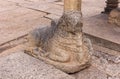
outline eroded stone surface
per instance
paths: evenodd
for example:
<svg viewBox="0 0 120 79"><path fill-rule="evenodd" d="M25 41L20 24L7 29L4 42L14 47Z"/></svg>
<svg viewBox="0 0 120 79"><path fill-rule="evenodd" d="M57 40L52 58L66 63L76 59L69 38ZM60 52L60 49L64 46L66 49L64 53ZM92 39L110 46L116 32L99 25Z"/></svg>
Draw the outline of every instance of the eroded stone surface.
<svg viewBox="0 0 120 79"><path fill-rule="evenodd" d="M117 63L117 64L108 60L105 58L101 56L102 57L93 57L92 65L100 70L104 73L112 77L118 77L120 73L120 63ZM100 53L100 52L99 51L99 53Z"/></svg>
<svg viewBox="0 0 120 79"><path fill-rule="evenodd" d="M19 53L14 53L10 55L4 57L0 57L0 79L76 79L72 77L59 70L55 69L54 67L44 63L45 62L43 62L28 55L22 52L17 52Z"/></svg>
<svg viewBox="0 0 120 79"><path fill-rule="evenodd" d="M116 8L118 9L115 9L110 12L109 19L109 23L115 24L119 26L120 26L120 8Z"/></svg>
<svg viewBox="0 0 120 79"><path fill-rule="evenodd" d="M110 60L113 58L114 60L114 57L113 56L117 57L115 56L117 55L112 55L112 58L110 54L108 55L110 56L105 56L107 55L105 53L103 56L103 52L98 51L94 51L93 55L92 56L92 60L91 67L88 68L75 74L72 75L74 76L78 79L120 79L120 63L115 64L117 63L114 62ZM100 55L95 55L98 54ZM109 57L110 57L110 59L108 58ZM119 54L118 56L120 56Z"/></svg>
<svg viewBox="0 0 120 79"><path fill-rule="evenodd" d="M103 73L103 72L99 70L95 67L93 66L91 66L91 67L78 73L74 74L74 76L78 79L107 79L107 75Z"/></svg>
<svg viewBox="0 0 120 79"><path fill-rule="evenodd" d="M30 33L28 38L29 42L27 48L25 49L26 53L28 53L33 56L38 58L50 64L55 66L57 68L63 71L68 73L72 73L80 71L80 70L85 68L89 66L91 58L90 53L91 55L92 50L92 46L90 40L86 38L83 36L82 27L83 25L82 20L82 16L80 11L68 11L70 12L65 12L59 20L54 20L57 22L52 21L51 23L51 27L42 28L38 29L36 29L32 32Z"/></svg>
<svg viewBox="0 0 120 79"><path fill-rule="evenodd" d="M26 34L31 30L34 28L37 28L39 26L50 24L48 23L51 21L45 18L41 18L45 15L46 15L45 13L41 12L34 11L29 9L23 8L17 8L9 11L3 12L0 13L0 35L1 39L0 40L0 44L1 44L14 39Z"/></svg>

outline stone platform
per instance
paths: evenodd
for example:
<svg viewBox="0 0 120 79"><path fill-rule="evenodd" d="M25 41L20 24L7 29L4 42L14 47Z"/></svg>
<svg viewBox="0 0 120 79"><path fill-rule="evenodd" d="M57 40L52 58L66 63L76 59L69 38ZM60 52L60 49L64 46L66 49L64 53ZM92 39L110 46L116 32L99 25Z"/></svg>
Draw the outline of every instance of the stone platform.
<svg viewBox="0 0 120 79"><path fill-rule="evenodd" d="M0 38L1 36L0 43L0 79L39 79L37 78L44 79L120 79L120 63L114 63L109 60L109 61L103 56L99 55L95 55L101 57L93 57L93 59L91 67L80 72L73 74L67 74L41 61L27 55L22 52L18 52L18 50L22 50L23 47L19 47L19 45L24 43L25 41L26 43L26 38L22 38L27 35L29 31L39 27L37 26L43 26L50 25L50 23L51 19L55 19L60 17L62 15L63 9L63 2L60 1L62 0L0 0ZM97 49L97 54L104 54L101 52L104 52L106 56L110 57L107 54L109 53L111 57L115 58L120 56L120 52L118 52L120 48L120 28L116 27L115 25L111 25L107 23L107 16L100 13L104 10L105 5L104 0L83 0L82 9L83 16L84 20L84 25L83 29L87 36L91 39L93 43L99 45L93 49L96 51ZM17 52L18 53L13 53L13 52ZM106 47L108 48L103 48Z"/></svg>
<svg viewBox="0 0 120 79"><path fill-rule="evenodd" d="M99 15L95 15L90 17L86 19L85 20L84 26L83 29L84 33L91 39L93 43L98 45L112 49L118 51L120 51L120 27L116 26L118 25L110 24L108 22L108 15L104 14L97 14Z"/></svg>
<svg viewBox="0 0 120 79"><path fill-rule="evenodd" d="M28 55L22 52L17 52L19 53L14 53L10 55L4 57L0 57L0 79L75 79L75 78L57 69L50 65L46 64L43 62Z"/></svg>
<svg viewBox="0 0 120 79"><path fill-rule="evenodd" d="M25 37L28 33L30 31L36 28L45 26L50 24L51 19L57 19L62 15L63 11L63 1L59 0L4 0L0 0L0 37L1 37L0 41L0 52L7 48L5 47L1 47L2 46L7 44L7 47L12 47L10 46L13 45L14 47L14 41L16 42L20 40L18 39ZM103 11L106 4L105 5L105 0L85 0L83 1L82 2L82 14L83 12L84 25L83 30L86 35L90 37L94 44L95 44L112 49L119 51L120 51L120 28L119 28L114 25L108 24L107 21L107 15L104 15L100 13ZM22 42L21 39L19 43L23 43L23 40ZM16 45L18 44L17 42ZM12 43L11 42L12 40Z"/></svg>
<svg viewBox="0 0 120 79"><path fill-rule="evenodd" d="M93 55L92 58L91 66L90 67L83 70L77 73L71 74L67 74L61 71L50 65L45 63L42 61L32 57L26 54L22 51L20 51L14 52L15 51L15 47L13 52L13 50L13 49L7 51L3 53L5 55L0 55L0 79L120 79L120 63L117 63L112 62L106 58L105 59L103 55L101 55L102 52L95 50L94 54L98 54L97 56ZM116 57L120 54L119 53L117 54L112 56L112 58ZM16 47L16 49L20 49L21 45L20 47ZM120 60L118 61L120 62ZM99 56L100 55L100 58Z"/></svg>

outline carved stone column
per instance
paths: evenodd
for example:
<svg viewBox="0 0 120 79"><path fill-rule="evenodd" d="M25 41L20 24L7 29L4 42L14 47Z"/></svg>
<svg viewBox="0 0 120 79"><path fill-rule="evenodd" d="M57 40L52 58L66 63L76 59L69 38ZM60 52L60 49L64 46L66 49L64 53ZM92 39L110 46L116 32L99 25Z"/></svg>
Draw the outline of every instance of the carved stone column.
<svg viewBox="0 0 120 79"><path fill-rule="evenodd" d="M106 7L104 13L108 13L108 14L114 9L118 7L118 5L119 1L117 0L107 0L106 3Z"/></svg>

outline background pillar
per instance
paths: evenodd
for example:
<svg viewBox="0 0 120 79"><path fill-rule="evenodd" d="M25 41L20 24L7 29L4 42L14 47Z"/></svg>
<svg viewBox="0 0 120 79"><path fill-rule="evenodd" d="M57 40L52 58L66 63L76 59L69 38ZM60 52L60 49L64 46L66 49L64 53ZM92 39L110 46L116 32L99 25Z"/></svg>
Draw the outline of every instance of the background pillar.
<svg viewBox="0 0 120 79"><path fill-rule="evenodd" d="M111 11L112 10L118 7L119 1L117 0L107 0L106 3L106 5L104 13L108 13L108 15Z"/></svg>

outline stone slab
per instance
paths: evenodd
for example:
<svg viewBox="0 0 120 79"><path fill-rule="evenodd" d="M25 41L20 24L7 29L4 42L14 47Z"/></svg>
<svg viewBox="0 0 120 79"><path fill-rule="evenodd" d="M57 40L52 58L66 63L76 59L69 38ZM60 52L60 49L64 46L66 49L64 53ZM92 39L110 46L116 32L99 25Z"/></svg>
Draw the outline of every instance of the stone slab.
<svg viewBox="0 0 120 79"><path fill-rule="evenodd" d="M19 6L19 8L12 10L4 12L1 12L0 15L0 35L1 39L0 40L0 44L1 44L16 38L19 37L20 37L26 34L31 30L36 28L40 26L45 26L49 24L50 22L51 21L45 18L42 17L47 14L45 13L36 11L24 8L20 8Z"/></svg>
<svg viewBox="0 0 120 79"><path fill-rule="evenodd" d="M120 79L120 63L116 63L118 64L112 62L108 60L107 60L101 56L102 57L93 57L92 66L96 67L98 69L103 72L103 73L109 75L107 76L115 77L119 77ZM101 53L100 51L99 53ZM95 52L96 52L96 51L95 50ZM97 50L97 52L98 52L98 51Z"/></svg>
<svg viewBox="0 0 120 79"><path fill-rule="evenodd" d="M50 8L45 11L49 13L51 14L54 14L60 16L62 16L63 12L63 8L59 8L55 7L56 8ZM53 5L53 7L54 7L54 6Z"/></svg>
<svg viewBox="0 0 120 79"><path fill-rule="evenodd" d="M4 12L10 10L12 10L18 8L18 6L16 6L16 4L12 2L1 0L0 1L0 12Z"/></svg>
<svg viewBox="0 0 120 79"><path fill-rule="evenodd" d="M15 3L3 0L0 0L0 5L1 7L5 7L9 6L9 7L17 4L15 4Z"/></svg>
<svg viewBox="0 0 120 79"><path fill-rule="evenodd" d="M120 56L120 52L118 51L113 50L99 45L93 44L93 47L94 51L101 51L107 54L114 56Z"/></svg>
<svg viewBox="0 0 120 79"><path fill-rule="evenodd" d="M82 3L82 11L83 17L84 19L82 20L84 20L92 16L99 14L103 11L105 6L106 6L105 1L106 0L83 0ZM86 23L85 21L84 23Z"/></svg>
<svg viewBox="0 0 120 79"><path fill-rule="evenodd" d="M20 4L20 6L28 8L35 10L44 12L49 14L62 15L63 11L63 6L58 5L54 3L47 1L49 2L44 2L46 1L42 2L32 3L27 4L29 3L24 3Z"/></svg>
<svg viewBox="0 0 120 79"><path fill-rule="evenodd" d="M62 2L55 2L55 4L63 6L64 4L63 0Z"/></svg>
<svg viewBox="0 0 120 79"><path fill-rule="evenodd" d="M92 42L98 45L100 45L104 47L105 47L119 51L120 51L120 28L115 25L111 24L108 23L107 15L105 14L100 14L92 16L87 19L85 19L85 21L83 29L84 33L92 40Z"/></svg>
<svg viewBox="0 0 120 79"><path fill-rule="evenodd" d="M109 24L108 21L107 17L108 18L106 14L98 14L100 15L95 15L91 17L84 21L87 23L84 24L85 28L84 28L86 33L88 33L95 36L99 36L100 38L105 39L110 41L114 41L116 43L120 44L120 36L119 38L120 34L120 28L113 24Z"/></svg>
<svg viewBox="0 0 120 79"><path fill-rule="evenodd" d="M57 19L57 20L62 16L60 16L53 14L47 14L49 15L45 15L44 17L52 20Z"/></svg>
<svg viewBox="0 0 120 79"><path fill-rule="evenodd" d="M15 6L11 6L1 7L0 5L0 12L5 12L9 10L13 10L19 7Z"/></svg>
<svg viewBox="0 0 120 79"><path fill-rule="evenodd" d="M103 50L97 50L97 49L95 49L96 47L95 47L96 45L92 47L95 47L94 49L95 49L94 52L92 54L91 66L88 68L83 70L79 72L74 74L71 74L76 77L76 79L120 79L120 62L119 63L115 63L115 62L111 61L111 59L113 59L114 57L117 59L117 55L118 57L120 56L120 53L117 53L117 51L116 52L112 50L110 50L102 47L101 49L104 49L105 52L103 52ZM109 52L112 52L112 54L111 55L110 54L108 55ZM106 59L110 57L112 57L111 59ZM116 53L116 54L113 55L113 53ZM98 55L95 55L95 54L98 54ZM120 59L117 60L120 61ZM99 57L98 55L100 55ZM106 53L106 52L108 52ZM104 54L103 53L104 53ZM103 55L102 54L103 54Z"/></svg>
<svg viewBox="0 0 120 79"><path fill-rule="evenodd" d="M29 0L6 0L10 2L19 4L20 3L31 3L31 1Z"/></svg>
<svg viewBox="0 0 120 79"><path fill-rule="evenodd" d="M5 57L0 57L0 79L75 79L75 78L57 69L50 65L46 64L43 62L28 55L22 52L17 52L19 53L14 53Z"/></svg>
<svg viewBox="0 0 120 79"><path fill-rule="evenodd" d="M58 2L62 0L60 0L44 0L47 2Z"/></svg>
<svg viewBox="0 0 120 79"><path fill-rule="evenodd" d="M44 2L39 2L35 3L31 3L27 4L29 3L25 3L19 4L23 7L29 8L34 10L46 12L47 14L46 10L50 8L52 8L53 3L52 5L52 3Z"/></svg>
<svg viewBox="0 0 120 79"><path fill-rule="evenodd" d="M83 3L82 7L83 5L82 11L84 19L84 25L83 30L87 36L91 39L93 43L101 46L109 48L115 50L120 51L120 28L119 28L114 25L109 24L107 21L108 21L107 17L109 16L100 13L103 11L106 4L105 5L105 0L91 0L93 1L88 0L84 0Z"/></svg>
<svg viewBox="0 0 120 79"><path fill-rule="evenodd" d="M97 67L92 66L90 67L89 68L77 73L73 75L74 77L75 75L76 79L107 79L107 75L101 71L96 68Z"/></svg>

